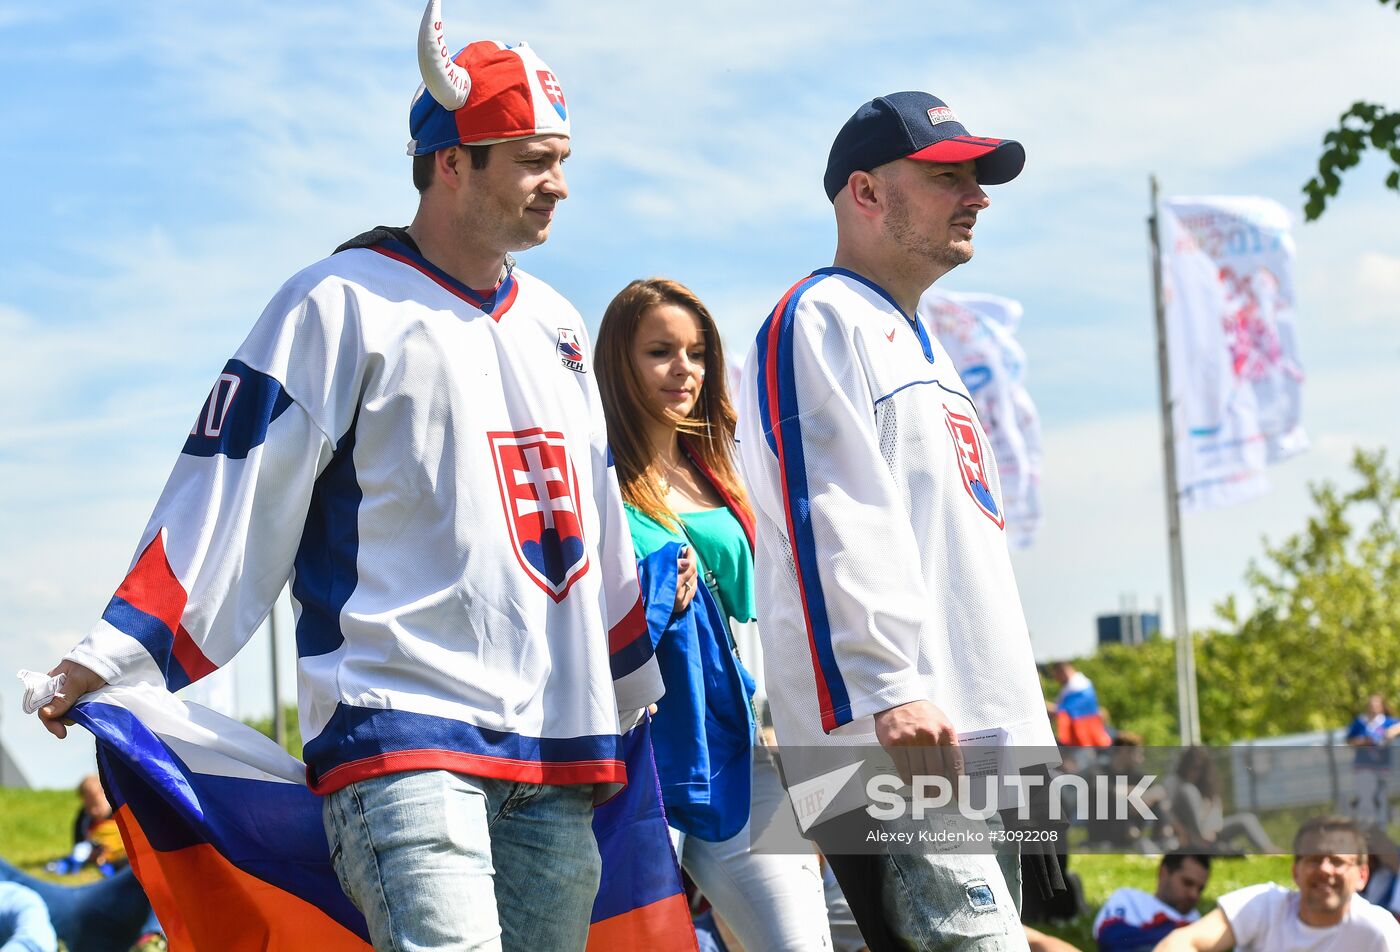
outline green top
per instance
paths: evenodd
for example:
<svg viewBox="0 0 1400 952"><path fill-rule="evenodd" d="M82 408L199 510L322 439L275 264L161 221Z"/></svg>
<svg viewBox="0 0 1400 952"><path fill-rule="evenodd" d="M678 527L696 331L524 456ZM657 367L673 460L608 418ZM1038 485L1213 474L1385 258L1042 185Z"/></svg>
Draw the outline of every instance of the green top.
<svg viewBox="0 0 1400 952"><path fill-rule="evenodd" d="M698 568L726 616L740 622L749 622L755 619L753 557L741 524L727 507L679 513L685 532L672 531L641 511L627 504L626 509L633 542L638 557L644 557L669 542L691 543L698 559Z"/></svg>

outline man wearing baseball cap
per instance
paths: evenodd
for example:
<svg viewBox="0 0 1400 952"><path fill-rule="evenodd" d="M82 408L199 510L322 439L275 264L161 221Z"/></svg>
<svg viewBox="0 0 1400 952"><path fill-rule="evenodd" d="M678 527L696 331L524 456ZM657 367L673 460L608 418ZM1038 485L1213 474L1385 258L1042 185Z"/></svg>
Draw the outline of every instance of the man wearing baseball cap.
<svg viewBox="0 0 1400 952"><path fill-rule="evenodd" d="M740 457L757 516L757 597L769 696L779 742L784 749L881 745L903 777L960 774L959 735L1000 736L1019 759L1045 761L1054 748L1006 545L1001 489L982 423L947 354L916 316L920 296L934 281L972 257L974 228L990 201L982 186L1009 182L1023 169L1024 149L1014 141L971 136L944 101L924 92L899 92L867 102L843 125L832 146L823 183L838 223L834 264L797 281L761 326L741 383ZM1020 881L1017 859L954 851L924 856L917 845L904 853L855 856L826 851L870 948L1026 948L1017 913Z"/></svg>
<svg viewBox="0 0 1400 952"><path fill-rule="evenodd" d="M450 55L435 0L431 0L420 29L419 58L424 80L409 115L419 209L407 228L372 228L286 282L220 376L193 426L124 582L94 630L51 672L67 676L66 688L39 715L60 738L70 703L107 682L154 681L176 690L232 660L289 582L297 616L299 707L309 786L322 796L333 862L377 949L583 949L601 865L591 827L594 790L624 782L618 714L643 708L660 694L660 680L649 652L630 536L608 453L583 319L561 295L517 267L509 254L544 243L567 189L562 165L569 152L569 113L559 80L529 47L487 41Z"/></svg>

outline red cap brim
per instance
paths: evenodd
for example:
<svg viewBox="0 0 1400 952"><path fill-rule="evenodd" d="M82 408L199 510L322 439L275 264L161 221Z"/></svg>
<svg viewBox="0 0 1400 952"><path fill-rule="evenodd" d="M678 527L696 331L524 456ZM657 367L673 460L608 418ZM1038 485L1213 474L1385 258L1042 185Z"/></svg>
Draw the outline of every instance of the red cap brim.
<svg viewBox="0 0 1400 952"><path fill-rule="evenodd" d="M1002 184L1015 178L1023 168L1025 158L1024 149L1017 141L970 136L953 136L930 145L906 157L918 161L948 163L976 161L979 184Z"/></svg>

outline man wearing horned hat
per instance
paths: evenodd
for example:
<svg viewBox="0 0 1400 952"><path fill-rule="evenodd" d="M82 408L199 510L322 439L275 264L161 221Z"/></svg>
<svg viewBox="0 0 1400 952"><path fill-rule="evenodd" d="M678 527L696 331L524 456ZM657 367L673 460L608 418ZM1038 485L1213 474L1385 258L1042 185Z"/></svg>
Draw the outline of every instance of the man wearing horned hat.
<svg viewBox="0 0 1400 952"><path fill-rule="evenodd" d="M338 875L380 949L582 949L600 870L590 823L595 788L623 782L618 712L639 710L661 694L581 317L569 303L509 257L546 240L565 185L570 128L565 96L555 75L528 46L479 41L450 57L436 0L430 0L419 35L423 83L411 109L413 177L421 203L407 228L374 228L293 277L279 291L219 378L191 430L124 581L94 629L51 673L66 675L64 692L39 713L60 738L71 702L106 682L154 681L176 691L228 662L249 638L289 579L296 610L300 716L309 786L324 798L325 823Z"/></svg>

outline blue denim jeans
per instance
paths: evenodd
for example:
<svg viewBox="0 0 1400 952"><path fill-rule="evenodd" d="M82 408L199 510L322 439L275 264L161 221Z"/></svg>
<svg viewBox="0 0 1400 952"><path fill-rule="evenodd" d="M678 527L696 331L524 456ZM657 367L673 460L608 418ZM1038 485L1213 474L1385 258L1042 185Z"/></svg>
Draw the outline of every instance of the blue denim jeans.
<svg viewBox="0 0 1400 952"><path fill-rule="evenodd" d="M591 828L593 786L550 786L473 777L437 770L390 774L354 783L325 797L323 816L336 873L345 892L365 916L377 952L513 950L583 950L602 865Z"/></svg>
<svg viewBox="0 0 1400 952"><path fill-rule="evenodd" d="M1019 852L1013 846L995 854L981 850L922 853L894 852L884 858L883 899L886 919L892 930L909 948L927 952L949 950L991 952L1029 949L1019 920L1020 886ZM945 820L945 827L960 823L975 832L980 821ZM998 829L1001 821L994 816L986 825Z"/></svg>

